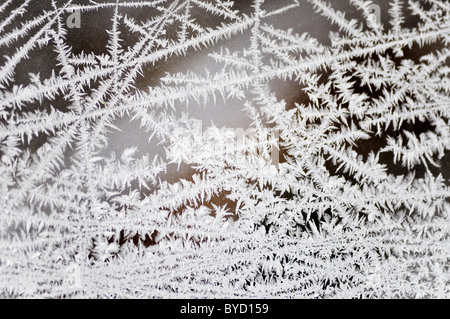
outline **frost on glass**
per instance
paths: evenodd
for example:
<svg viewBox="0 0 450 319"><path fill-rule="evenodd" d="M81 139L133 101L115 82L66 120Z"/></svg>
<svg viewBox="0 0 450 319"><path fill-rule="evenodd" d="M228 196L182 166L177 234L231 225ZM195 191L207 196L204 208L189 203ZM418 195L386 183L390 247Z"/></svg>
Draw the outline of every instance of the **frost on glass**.
<svg viewBox="0 0 450 319"><path fill-rule="evenodd" d="M51 1L7 0L0 3L0 293L2 297L98 298L121 297L144 298L254 298L352 298L395 298L450 297L449 157L450 71L450 3L444 0L340 1L311 0L259 1L193 0L122 1L57 0Z"/></svg>

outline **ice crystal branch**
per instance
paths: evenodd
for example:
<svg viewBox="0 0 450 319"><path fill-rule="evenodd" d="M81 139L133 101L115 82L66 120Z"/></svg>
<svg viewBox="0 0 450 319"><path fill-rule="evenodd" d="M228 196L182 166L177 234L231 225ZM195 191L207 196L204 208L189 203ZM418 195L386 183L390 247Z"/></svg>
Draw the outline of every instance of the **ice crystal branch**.
<svg viewBox="0 0 450 319"><path fill-rule="evenodd" d="M229 0L129 1L52 1L40 7L30 0L7 1L0 5L0 86L0 290L1 297L304 297L315 298L346 297L449 297L449 190L448 186L450 87L450 5L440 0L392 0L381 12L386 23L374 26L369 23L376 1L356 0L329 2L323 0L293 1L253 0L246 9ZM323 41L315 30L287 26L282 20L294 12L316 14L330 33L329 42ZM238 108L249 127L231 127L205 117L218 111L231 112ZM72 30L66 20L74 10L81 13L83 27ZM90 18L107 27L100 34L91 34ZM87 40L96 48L78 47ZM138 140L143 135L144 147Z"/></svg>

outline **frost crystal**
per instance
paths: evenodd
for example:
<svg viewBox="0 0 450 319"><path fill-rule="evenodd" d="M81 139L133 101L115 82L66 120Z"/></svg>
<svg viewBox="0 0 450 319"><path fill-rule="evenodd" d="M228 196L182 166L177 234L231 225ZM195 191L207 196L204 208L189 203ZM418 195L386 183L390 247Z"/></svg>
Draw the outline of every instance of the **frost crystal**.
<svg viewBox="0 0 450 319"><path fill-rule="evenodd" d="M395 298L450 297L449 157L450 137L450 3L444 0L393 0L389 1L337 0L232 1L224 0L55 0L49 1L5 0L0 3L0 255L0 293L2 297L75 298L120 297L149 298L276 298Z"/></svg>

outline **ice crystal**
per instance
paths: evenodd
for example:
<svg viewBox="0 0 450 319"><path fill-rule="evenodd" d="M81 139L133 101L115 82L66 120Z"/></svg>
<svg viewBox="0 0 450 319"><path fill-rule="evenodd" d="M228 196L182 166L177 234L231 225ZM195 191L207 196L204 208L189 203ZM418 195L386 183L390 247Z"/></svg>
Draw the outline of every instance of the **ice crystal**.
<svg viewBox="0 0 450 319"><path fill-rule="evenodd" d="M83 1L79 0L17 1L7 0L0 4L0 215L0 293L2 297L101 298L117 297L184 298L329 298L333 297L394 298L450 297L449 156L450 74L450 4L444 0L341 1L305 0L234 2L226 0Z"/></svg>

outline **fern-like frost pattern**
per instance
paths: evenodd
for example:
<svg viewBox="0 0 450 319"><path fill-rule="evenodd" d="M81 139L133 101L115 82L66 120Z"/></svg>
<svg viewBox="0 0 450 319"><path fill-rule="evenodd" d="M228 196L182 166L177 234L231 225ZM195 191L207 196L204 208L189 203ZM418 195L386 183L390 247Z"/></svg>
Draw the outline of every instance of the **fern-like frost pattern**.
<svg viewBox="0 0 450 319"><path fill-rule="evenodd" d="M0 2L0 256L0 295L5 298L446 298L450 297L449 155L450 142L450 4L444 0L338 1L316 0L252 1L204 0L90 0L6 1Z"/></svg>

